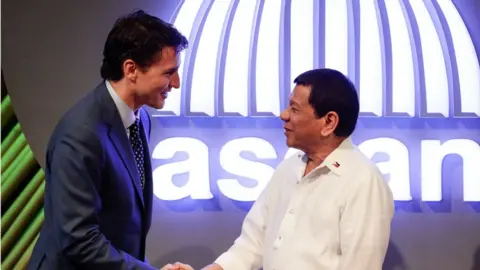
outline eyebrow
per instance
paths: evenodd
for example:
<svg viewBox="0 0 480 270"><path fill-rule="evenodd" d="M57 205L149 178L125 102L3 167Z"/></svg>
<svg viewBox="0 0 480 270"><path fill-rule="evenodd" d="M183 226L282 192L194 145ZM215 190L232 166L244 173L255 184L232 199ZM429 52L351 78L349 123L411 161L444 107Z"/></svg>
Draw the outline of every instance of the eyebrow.
<svg viewBox="0 0 480 270"><path fill-rule="evenodd" d="M179 69L179 68L177 65L176 67L172 67L172 68L166 70L165 73L173 73Z"/></svg>
<svg viewBox="0 0 480 270"><path fill-rule="evenodd" d="M289 101L290 105L300 106L298 103L290 99Z"/></svg>

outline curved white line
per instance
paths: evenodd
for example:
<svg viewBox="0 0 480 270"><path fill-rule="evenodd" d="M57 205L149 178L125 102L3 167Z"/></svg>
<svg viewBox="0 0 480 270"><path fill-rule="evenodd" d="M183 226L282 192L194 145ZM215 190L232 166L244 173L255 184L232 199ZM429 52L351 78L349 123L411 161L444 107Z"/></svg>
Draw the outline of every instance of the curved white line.
<svg viewBox="0 0 480 270"><path fill-rule="evenodd" d="M217 58L222 31L230 4L230 1L221 0L223 1L214 1L208 14L199 42L195 60L191 63L194 65L191 89L190 106L190 112L195 113L204 113L210 116L214 116L215 112L215 78L217 66Z"/></svg>
<svg viewBox="0 0 480 270"><path fill-rule="evenodd" d="M256 112L267 112L278 116L280 111L279 92L279 53L280 23L282 0L265 0L261 16L256 56L256 86L255 90L256 100Z"/></svg>
<svg viewBox="0 0 480 270"><path fill-rule="evenodd" d="M335 69L341 72L345 75L348 75L348 19L347 17L348 13L346 0L325 0L325 67Z"/></svg>
<svg viewBox="0 0 480 270"><path fill-rule="evenodd" d="M314 0L303 0L301 1L292 1L290 13L291 17L290 32L290 40L291 44L290 53L290 69L291 89L292 91L295 85L293 81L297 76L306 71L313 69L314 63L314 19Z"/></svg>
<svg viewBox="0 0 480 270"><path fill-rule="evenodd" d="M392 49L392 113L405 113L412 117L415 115L415 90L414 67L412 56L412 50L410 37L407 23L407 19L404 15L402 9L402 5L400 1L397 0L393 1L385 1L387 13L390 29Z"/></svg>
<svg viewBox="0 0 480 270"><path fill-rule="evenodd" d="M248 90L250 47L253 23L255 13L256 1L239 1L236 9L231 28L228 42L228 46L226 56L225 71L223 87L223 97L224 111L227 113L238 113L243 116L248 116Z"/></svg>
<svg viewBox="0 0 480 270"><path fill-rule="evenodd" d="M383 89L384 83L381 53L380 23L376 13L376 0L360 1L360 4L360 84L359 91L360 111L363 112L374 113L377 116L383 116L383 102L384 98Z"/></svg>
<svg viewBox="0 0 480 270"><path fill-rule="evenodd" d="M420 36L423 59L424 72L425 78L426 106L427 113L438 113L448 118L449 110L449 98L447 72L440 39L438 35L431 17L423 1L413 0L409 0L417 20Z"/></svg>
<svg viewBox="0 0 480 270"><path fill-rule="evenodd" d="M459 78L461 103L461 113L473 113L480 117L480 69L478 57L469 33L461 17L453 3L448 0L439 0L437 2L441 8L448 24L452 38L455 52Z"/></svg>

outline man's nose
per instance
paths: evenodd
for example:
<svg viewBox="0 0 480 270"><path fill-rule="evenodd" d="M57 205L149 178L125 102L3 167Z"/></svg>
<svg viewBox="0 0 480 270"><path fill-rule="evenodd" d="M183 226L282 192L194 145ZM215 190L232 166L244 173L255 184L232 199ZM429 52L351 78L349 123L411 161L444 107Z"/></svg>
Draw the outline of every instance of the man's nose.
<svg viewBox="0 0 480 270"><path fill-rule="evenodd" d="M284 121L287 121L288 119L288 113L286 108L280 115L280 119Z"/></svg>
<svg viewBox="0 0 480 270"><path fill-rule="evenodd" d="M180 88L180 78L178 73L176 72L172 77L170 81L169 87L170 86L172 88L178 88L176 89Z"/></svg>

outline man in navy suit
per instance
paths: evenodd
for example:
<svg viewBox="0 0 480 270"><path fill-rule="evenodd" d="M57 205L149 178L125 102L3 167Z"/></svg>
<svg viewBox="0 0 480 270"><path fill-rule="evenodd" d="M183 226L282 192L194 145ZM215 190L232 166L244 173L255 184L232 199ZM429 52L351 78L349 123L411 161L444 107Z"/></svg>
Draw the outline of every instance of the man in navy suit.
<svg viewBox="0 0 480 270"><path fill-rule="evenodd" d="M180 86L179 73L179 53L188 46L188 40L171 25L142 11L137 11L119 19L109 34L104 47L101 74L104 80L91 92L66 113L53 132L48 145L45 170L46 186L44 203L45 221L27 269L87 269L91 270L100 269L155 269L145 261L145 241L151 222L152 200L152 174L148 145L151 128L150 118L141 106L145 105L158 109L162 108L169 91Z"/></svg>

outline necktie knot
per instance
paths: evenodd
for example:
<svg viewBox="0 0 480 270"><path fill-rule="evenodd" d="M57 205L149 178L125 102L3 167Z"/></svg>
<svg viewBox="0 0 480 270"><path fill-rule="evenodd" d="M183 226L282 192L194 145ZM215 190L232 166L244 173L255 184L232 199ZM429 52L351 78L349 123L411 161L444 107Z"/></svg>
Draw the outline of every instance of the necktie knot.
<svg viewBox="0 0 480 270"><path fill-rule="evenodd" d="M136 118L135 117L135 121L130 125L129 129L130 131L134 131L138 132L139 131L140 119Z"/></svg>

